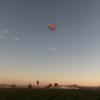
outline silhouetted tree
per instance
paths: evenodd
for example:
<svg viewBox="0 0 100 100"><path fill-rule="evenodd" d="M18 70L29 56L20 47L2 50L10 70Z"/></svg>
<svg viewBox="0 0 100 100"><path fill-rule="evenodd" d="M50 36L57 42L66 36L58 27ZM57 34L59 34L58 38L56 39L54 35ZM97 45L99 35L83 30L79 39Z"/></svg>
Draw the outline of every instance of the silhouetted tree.
<svg viewBox="0 0 100 100"><path fill-rule="evenodd" d="M58 83L54 83L54 87L57 88L59 86Z"/></svg>
<svg viewBox="0 0 100 100"><path fill-rule="evenodd" d="M11 84L11 88L16 88L17 87L14 83L12 86Z"/></svg>
<svg viewBox="0 0 100 100"><path fill-rule="evenodd" d="M39 87L39 80L37 80L37 81L36 84L37 82L37 87Z"/></svg>
<svg viewBox="0 0 100 100"><path fill-rule="evenodd" d="M31 89L32 88L32 84L29 84L28 87L29 88Z"/></svg>
<svg viewBox="0 0 100 100"><path fill-rule="evenodd" d="M52 86L51 82L47 87L47 88L51 88Z"/></svg>

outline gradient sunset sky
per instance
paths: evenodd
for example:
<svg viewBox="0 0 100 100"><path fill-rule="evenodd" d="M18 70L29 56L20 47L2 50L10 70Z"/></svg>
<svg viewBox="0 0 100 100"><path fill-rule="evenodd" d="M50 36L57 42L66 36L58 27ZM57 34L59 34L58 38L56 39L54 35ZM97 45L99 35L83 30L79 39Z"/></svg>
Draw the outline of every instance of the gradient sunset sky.
<svg viewBox="0 0 100 100"><path fill-rule="evenodd" d="M68 84L91 85L100 85L100 0L0 0L0 83L17 83L17 84L34 82L39 79L41 84L46 83L52 82L51 83L57 82L60 84ZM48 30L47 26L52 23L57 23L57 28L56 32L51 32L53 31Z"/></svg>

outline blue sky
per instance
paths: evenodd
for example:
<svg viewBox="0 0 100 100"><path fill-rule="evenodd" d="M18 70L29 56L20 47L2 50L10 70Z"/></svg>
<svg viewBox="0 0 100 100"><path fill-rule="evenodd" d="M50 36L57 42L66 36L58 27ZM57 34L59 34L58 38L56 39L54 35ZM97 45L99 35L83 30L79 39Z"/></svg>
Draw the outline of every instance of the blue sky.
<svg viewBox="0 0 100 100"><path fill-rule="evenodd" d="M100 76L100 27L100 1L98 0L42 0L1 0L0 3L0 75L0 83L22 83L33 82L37 80L37 79L41 81L41 83L57 82L61 84L70 84L93 85L100 85L99 74ZM49 23L53 23L57 24L57 28L56 32L49 31L47 27Z"/></svg>

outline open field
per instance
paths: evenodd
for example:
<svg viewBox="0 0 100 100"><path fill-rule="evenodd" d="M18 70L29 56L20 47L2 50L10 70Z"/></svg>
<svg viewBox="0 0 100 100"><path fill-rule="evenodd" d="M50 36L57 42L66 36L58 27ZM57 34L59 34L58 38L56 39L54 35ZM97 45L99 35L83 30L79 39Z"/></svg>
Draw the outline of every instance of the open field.
<svg viewBox="0 0 100 100"><path fill-rule="evenodd" d="M62 89L64 90L60 89L0 89L0 100L100 100L100 90L66 90Z"/></svg>

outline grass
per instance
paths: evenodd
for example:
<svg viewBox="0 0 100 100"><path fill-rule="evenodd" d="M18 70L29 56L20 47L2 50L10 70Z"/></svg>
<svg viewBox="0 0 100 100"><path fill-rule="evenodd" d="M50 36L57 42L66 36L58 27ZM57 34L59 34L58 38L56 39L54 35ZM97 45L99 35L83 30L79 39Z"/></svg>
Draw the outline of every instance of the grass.
<svg viewBox="0 0 100 100"><path fill-rule="evenodd" d="M100 90L72 90L56 89L0 89L0 100L100 100Z"/></svg>

